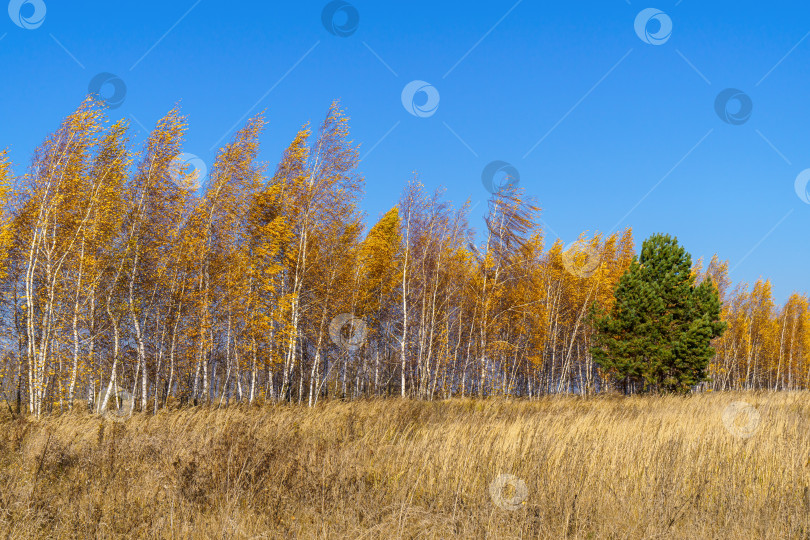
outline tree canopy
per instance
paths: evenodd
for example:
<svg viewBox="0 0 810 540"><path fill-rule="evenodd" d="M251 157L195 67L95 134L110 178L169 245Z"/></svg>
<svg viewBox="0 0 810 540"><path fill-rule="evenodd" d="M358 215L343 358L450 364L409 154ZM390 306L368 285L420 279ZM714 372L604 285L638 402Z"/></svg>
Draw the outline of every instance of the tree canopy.
<svg viewBox="0 0 810 540"><path fill-rule="evenodd" d="M592 351L595 361L605 369L614 372L635 388L673 392L685 392L706 379L707 368L716 351L711 345L713 339L722 335L727 323L720 321L721 307L717 289L710 278L698 283L692 269L691 257L674 237L657 233L644 241L639 257L635 257L614 290L615 303L609 313L599 313L597 307L594 319L595 336Z"/></svg>
<svg viewBox="0 0 810 540"><path fill-rule="evenodd" d="M6 152L0 154L0 400L7 396L32 414L71 409L78 403L101 413L128 391L132 407L147 412L185 403L287 401L313 404L325 397L399 396L421 398L603 392L618 389L684 391L708 377L711 388L810 388L810 312L807 295L796 293L782 306L774 304L770 281L731 284L725 260L694 261L668 236L648 239L636 260L632 230L583 233L572 243L548 239L538 206L518 184L493 192L478 230L470 221L471 201L453 206L440 188L427 189L415 174L380 216L367 216L360 210L365 182L345 111L333 102L318 126L302 125L274 165L261 161L262 114L248 120L218 152L207 176L182 157L187 123L179 107L172 107L138 148L125 121L110 121L102 104L88 98L35 151L28 171L17 177ZM601 319L587 317L593 305L601 306Z"/></svg>

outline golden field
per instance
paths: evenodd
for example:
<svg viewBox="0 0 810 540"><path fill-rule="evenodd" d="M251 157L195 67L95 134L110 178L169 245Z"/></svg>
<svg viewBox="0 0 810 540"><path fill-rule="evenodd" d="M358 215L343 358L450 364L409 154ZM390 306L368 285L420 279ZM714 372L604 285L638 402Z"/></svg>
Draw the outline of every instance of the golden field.
<svg viewBox="0 0 810 540"><path fill-rule="evenodd" d="M535 401L496 399L423 402L397 399L323 403L316 406L278 405L188 408L132 417L122 423L80 412L34 418L12 418L7 409L0 420L0 535L5 538L740 538L810 538L810 393L712 393L687 396L650 396L550 397ZM739 409L738 401L749 403L753 409ZM497 481L510 479L501 490Z"/></svg>

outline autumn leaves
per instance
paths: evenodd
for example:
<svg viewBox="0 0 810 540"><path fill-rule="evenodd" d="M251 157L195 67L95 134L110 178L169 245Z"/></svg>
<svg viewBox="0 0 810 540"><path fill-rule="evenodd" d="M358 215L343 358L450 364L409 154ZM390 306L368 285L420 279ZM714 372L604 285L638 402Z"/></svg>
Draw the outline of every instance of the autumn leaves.
<svg viewBox="0 0 810 540"><path fill-rule="evenodd" d="M1 374L3 388L34 414L71 408L80 399L98 413L117 406L117 396L125 391L134 410L153 411L174 403L218 403L286 400L314 405L321 398L398 395L424 398L502 394L534 396L550 392L596 392L612 387L615 379L596 364L590 352L593 334L587 315L595 302L610 310L614 287L629 266L634 250L631 231L586 237L567 247L558 241L546 248L537 206L519 189L499 189L490 198L483 231L478 234L468 222L469 203L453 208L438 191L429 192L415 178L408 182L398 203L365 231L360 206L363 188L356 146L350 141L347 117L335 102L317 130L302 126L272 171L259 160L259 140L265 125L261 115L251 119L218 154L205 184L197 191L198 171L178 164L187 125L178 107L171 109L156 125L141 149L133 148L126 122L109 123L98 103L86 101L36 151L27 174L15 180L5 153L0 154L0 259L7 351ZM800 387L810 383L808 300L795 294L780 313L773 308L768 282L730 292L726 266L714 259L707 269L693 271L718 283L729 331L715 343L718 353L708 368L714 387Z"/></svg>

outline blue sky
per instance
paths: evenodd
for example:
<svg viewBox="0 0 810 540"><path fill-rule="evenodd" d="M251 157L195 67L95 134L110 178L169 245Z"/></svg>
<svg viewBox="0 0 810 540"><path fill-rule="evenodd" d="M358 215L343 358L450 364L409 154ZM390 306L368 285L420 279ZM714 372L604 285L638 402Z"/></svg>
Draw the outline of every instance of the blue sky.
<svg viewBox="0 0 810 540"><path fill-rule="evenodd" d="M336 12L331 33L323 23L324 1L227 3L204 0L78 1L12 0L8 16L0 19L0 90L0 147L9 147L17 173L23 173L33 150L81 100L98 73L112 73L127 86L121 103L109 115L129 118L140 144L148 128L178 100L191 123L185 150L208 163L242 118L266 108L269 125L263 139L263 159L274 164L299 127L308 120L318 124L332 99L340 98L350 117L354 141L362 143L360 168L367 181L363 207L370 223L395 203L406 180L416 171L427 188L447 187L446 197L458 205L468 199L475 205L471 221L480 231L487 193L482 184L481 171L493 160L508 162L520 173L520 185L541 205L549 239L574 240L581 231L604 232L632 225L637 242L657 231L676 235L695 258L715 254L729 261L734 282L771 277L778 302L794 291L808 292L810 208L798 195L794 181L810 164L807 68L810 63L810 11L803 2L662 1L606 0L595 2L492 1L487 3L422 1L396 2L353 1ZM740 90L752 105L750 118L729 124L716 113L715 98L729 87ZM418 117L403 107L402 91L412 80L428 83L439 105ZM655 17L635 30L636 17L647 7ZM741 102L733 98L723 110L735 119ZM344 28L353 13L360 19L356 28ZM661 21L672 23L671 33L663 35ZM109 98L114 88L108 83L100 92ZM427 96L415 94L417 112Z"/></svg>

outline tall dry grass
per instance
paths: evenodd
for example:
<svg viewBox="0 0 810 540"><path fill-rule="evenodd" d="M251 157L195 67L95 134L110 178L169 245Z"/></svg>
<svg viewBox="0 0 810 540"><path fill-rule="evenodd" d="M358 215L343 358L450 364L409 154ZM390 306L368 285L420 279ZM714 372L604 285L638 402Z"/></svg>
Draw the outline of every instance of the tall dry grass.
<svg viewBox="0 0 810 540"><path fill-rule="evenodd" d="M496 400L327 402L316 407L281 406L183 409L117 423L84 414L64 414L39 420L2 418L0 425L0 533L7 538L535 538L808 538L810 534L810 393L766 393L760 394L710 394L687 397L650 397L550 398L535 402ZM760 419L747 425L726 427L722 414L735 400L751 403ZM504 473L515 481L493 494L489 486Z"/></svg>

